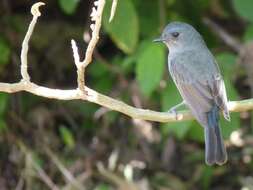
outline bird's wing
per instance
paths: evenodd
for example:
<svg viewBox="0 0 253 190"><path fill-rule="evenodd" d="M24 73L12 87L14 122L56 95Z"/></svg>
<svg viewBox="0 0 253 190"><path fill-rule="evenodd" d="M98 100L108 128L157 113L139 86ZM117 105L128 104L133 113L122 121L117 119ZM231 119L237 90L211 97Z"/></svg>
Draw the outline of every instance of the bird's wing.
<svg viewBox="0 0 253 190"><path fill-rule="evenodd" d="M229 119L229 115L227 109L227 100L225 88L223 80L220 74L219 69L212 55L208 52L200 53L201 52L187 51L189 52L182 53L169 60L169 69L173 79L181 95L188 105L192 112L200 122L204 125L206 125L206 118L203 113L206 113L210 111L215 104L218 108L222 110L226 119Z"/></svg>

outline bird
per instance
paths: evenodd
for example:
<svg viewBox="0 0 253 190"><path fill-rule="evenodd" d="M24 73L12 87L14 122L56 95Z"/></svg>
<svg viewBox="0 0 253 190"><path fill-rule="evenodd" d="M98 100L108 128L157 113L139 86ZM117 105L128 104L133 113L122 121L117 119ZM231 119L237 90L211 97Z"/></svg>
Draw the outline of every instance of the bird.
<svg viewBox="0 0 253 190"><path fill-rule="evenodd" d="M174 21L168 24L164 29L160 37L154 40L154 42L162 42L167 46L169 51L168 56L168 70L183 100L180 104L172 107L169 111L175 114L177 108L183 105L188 107L195 118L204 129L205 147L205 163L208 165L213 165L215 164L222 165L227 162L227 154L222 135L219 123L219 113L222 112L225 119L230 121L230 117L228 107L228 101L224 81L217 63L213 55L210 51L201 35L194 27L187 23Z"/></svg>

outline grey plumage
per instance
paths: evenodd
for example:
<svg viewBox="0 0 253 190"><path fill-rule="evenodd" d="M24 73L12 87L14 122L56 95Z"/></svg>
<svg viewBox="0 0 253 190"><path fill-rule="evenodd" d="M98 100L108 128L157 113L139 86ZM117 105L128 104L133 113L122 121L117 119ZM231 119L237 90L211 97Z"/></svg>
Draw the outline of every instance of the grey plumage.
<svg viewBox="0 0 253 190"><path fill-rule="evenodd" d="M224 82L221 75L217 64L213 56L206 46L206 45L200 34L189 24L178 22L172 22L166 26L160 38L155 41L163 41L169 47L168 65L169 71L182 97L198 122L204 127L205 135L205 151L206 163L209 165L216 163L220 165L226 162L227 158L227 155L219 125L219 111L222 111L225 118L229 120L229 114L227 106L227 99Z"/></svg>

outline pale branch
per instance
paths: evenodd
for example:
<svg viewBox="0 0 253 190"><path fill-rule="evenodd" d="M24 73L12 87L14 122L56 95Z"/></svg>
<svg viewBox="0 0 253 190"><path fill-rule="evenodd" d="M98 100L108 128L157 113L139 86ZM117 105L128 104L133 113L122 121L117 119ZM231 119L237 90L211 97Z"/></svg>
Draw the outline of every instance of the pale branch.
<svg viewBox="0 0 253 190"><path fill-rule="evenodd" d="M64 100L84 100L90 102L95 103L111 110L117 111L136 119L148 120L152 121L163 122L174 122L193 119L192 114L187 110L179 111L177 115L166 112L160 112L144 109L137 108L129 105L123 102L99 93L91 89L86 86L82 86L85 93L80 93L81 88L67 90L57 89L48 88L43 86L40 86L30 81L30 77L27 71L27 62L28 44L37 19L40 15L38 8L44 3L37 3L32 6L33 17L32 22L34 24L30 24L22 46L25 50L22 49L21 58L21 68L23 68L24 76L22 73L22 78L20 82L14 83L0 83L0 92L13 93L24 91L31 93L35 95L53 99ZM85 60L81 63L76 44L74 40L71 41L73 52L74 61L77 66L77 70L81 71L80 70L79 66L84 64L84 69L92 60L92 56L95 46L98 41L98 37L101 25L101 19L104 6L105 2L104 0L96 1L97 9L96 19L95 24L94 30L92 32L92 37L89 43L86 51L86 55ZM248 100L236 101L232 101L228 103L229 111L233 112L237 112L248 111L253 109L253 99L246 99ZM78 87L80 84L79 78L77 79Z"/></svg>

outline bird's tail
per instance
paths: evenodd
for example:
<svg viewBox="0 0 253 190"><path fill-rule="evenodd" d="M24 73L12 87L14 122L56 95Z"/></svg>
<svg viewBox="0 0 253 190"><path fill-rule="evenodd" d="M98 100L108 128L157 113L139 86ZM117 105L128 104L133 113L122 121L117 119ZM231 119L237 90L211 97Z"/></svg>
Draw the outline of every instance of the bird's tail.
<svg viewBox="0 0 253 190"><path fill-rule="evenodd" d="M205 155L206 163L209 165L216 163L220 165L224 164L227 160L227 153L224 144L223 139L219 125L219 110L217 106L214 106L211 110L211 111L207 113L208 124L209 125L205 127Z"/></svg>

